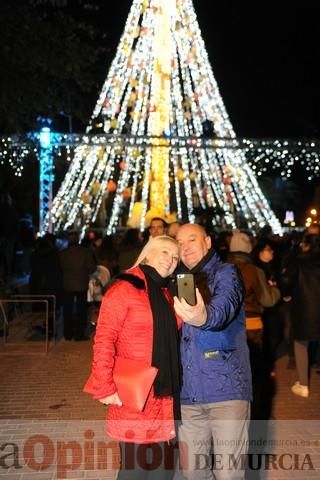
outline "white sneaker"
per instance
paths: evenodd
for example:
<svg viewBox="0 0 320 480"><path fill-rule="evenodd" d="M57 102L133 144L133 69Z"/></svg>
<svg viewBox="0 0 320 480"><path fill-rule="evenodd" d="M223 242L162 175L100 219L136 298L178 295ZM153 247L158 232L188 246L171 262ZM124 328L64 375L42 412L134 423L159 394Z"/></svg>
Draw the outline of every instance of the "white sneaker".
<svg viewBox="0 0 320 480"><path fill-rule="evenodd" d="M309 387L304 385L301 385L299 381L297 381L291 388L292 392L297 395L303 397L307 398L309 395Z"/></svg>

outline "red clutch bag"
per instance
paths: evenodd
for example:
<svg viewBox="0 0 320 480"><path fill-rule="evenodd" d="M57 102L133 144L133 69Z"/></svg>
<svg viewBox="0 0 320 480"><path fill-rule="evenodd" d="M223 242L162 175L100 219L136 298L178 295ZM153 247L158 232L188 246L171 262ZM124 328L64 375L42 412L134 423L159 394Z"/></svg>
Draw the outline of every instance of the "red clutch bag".
<svg viewBox="0 0 320 480"><path fill-rule="evenodd" d="M147 398L158 371L156 367L146 365L145 361L134 360L116 356L113 372L113 380L116 385L118 394L124 406L138 412L143 411ZM92 384L91 376L83 389L85 392L95 394Z"/></svg>

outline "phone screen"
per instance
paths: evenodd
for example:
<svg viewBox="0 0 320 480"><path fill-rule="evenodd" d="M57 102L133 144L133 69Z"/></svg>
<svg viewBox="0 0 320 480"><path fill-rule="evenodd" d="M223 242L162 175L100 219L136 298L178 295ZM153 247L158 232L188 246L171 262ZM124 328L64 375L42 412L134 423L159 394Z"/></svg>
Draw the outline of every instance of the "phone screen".
<svg viewBox="0 0 320 480"><path fill-rule="evenodd" d="M181 300L183 297L189 305L195 305L196 303L195 287L194 282L194 278L193 274L187 273L185 274L177 274L177 284L178 298Z"/></svg>

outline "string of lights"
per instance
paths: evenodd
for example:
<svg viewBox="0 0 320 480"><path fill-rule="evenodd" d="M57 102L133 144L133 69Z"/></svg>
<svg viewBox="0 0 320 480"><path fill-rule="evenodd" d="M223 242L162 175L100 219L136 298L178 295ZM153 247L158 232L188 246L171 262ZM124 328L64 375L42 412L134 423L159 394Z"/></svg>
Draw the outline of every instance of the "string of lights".
<svg viewBox="0 0 320 480"><path fill-rule="evenodd" d="M145 185L142 195L142 202L135 202L142 178L141 172L143 168L150 172L151 158L148 153L156 141L163 148L167 148L170 159L169 183L174 182L176 202L177 218L182 218L182 189L187 192L188 209L200 207L204 210L215 205L215 198L220 199L225 195L233 195L232 190L228 191L231 170L223 163L229 155L233 158L235 149L245 155L249 166L256 174L257 178L275 171L283 178L289 179L297 167L304 166L306 180L312 180L319 177L319 162L320 142L316 140L260 139L220 139L216 137L211 139L180 137L158 137L142 136L94 134L71 134L51 133L50 157L45 151L41 158L40 133L16 136L0 137L0 164L9 166L17 177L22 177L25 163L29 161L30 155L39 157L39 176L40 192L39 207L40 231L44 232L47 227L45 219L51 209L52 195L52 184L54 180L54 164L62 158L68 164L74 158L82 159L77 148L81 147L83 155L89 155L90 150L99 148L98 155L99 159L97 175L102 177L102 182L93 183L91 191L83 192L81 200L88 204L92 201L93 213L89 209L87 213L90 223L94 222L97 217L101 203L106 193L118 189L115 180L110 180L114 171L114 164L118 163L121 169L127 166L121 159L125 156L134 159L133 163L128 165L127 171L134 171L132 186L124 188L119 197L118 206L121 202L121 195L130 203L128 213L129 219L135 214L145 217L147 210L150 173L144 177ZM197 172L198 162L194 154L189 154L188 150L196 152L203 169L203 176L210 184L209 173L205 173L207 165L206 157L210 156L209 151L215 151L216 159L220 159L225 173L224 180L214 183L214 191L210 198L203 188L199 174L183 175L188 170L187 159L191 157L191 170ZM238 194L245 218L249 218L249 212L245 211L246 203L241 194L244 188L240 188ZM229 223L233 225L232 213L225 208L224 215ZM217 166L210 172L219 178L219 170ZM241 183L245 177L238 172L237 182ZM112 215L116 218L122 212L114 210ZM114 161L105 163L110 155ZM194 221L196 217L192 216L189 221ZM126 155L129 149L133 154ZM127 177L126 185L130 183ZM82 228L80 222L77 227Z"/></svg>
<svg viewBox="0 0 320 480"><path fill-rule="evenodd" d="M189 150L215 150L224 153L230 150L241 150L245 155L250 167L255 170L255 175L260 176L273 170L279 170L281 175L285 178L291 178L294 168L299 165L305 166L308 181L320 177L320 140L264 139L250 139L246 138L222 139L216 138L210 139L182 137L156 137L160 145L174 152L178 151L182 148ZM123 154L126 148L135 149L135 155L143 155L144 149L152 147L151 136L100 134L67 134L54 132L55 138L52 143L55 156L61 156L67 151L67 161L71 160L77 147L85 144L90 148L94 146L103 146L120 147L118 153ZM0 165L9 165L17 176L22 176L25 162L30 154L39 155L39 134L35 133L26 135L20 135L0 136ZM33 142L29 139L33 137Z"/></svg>

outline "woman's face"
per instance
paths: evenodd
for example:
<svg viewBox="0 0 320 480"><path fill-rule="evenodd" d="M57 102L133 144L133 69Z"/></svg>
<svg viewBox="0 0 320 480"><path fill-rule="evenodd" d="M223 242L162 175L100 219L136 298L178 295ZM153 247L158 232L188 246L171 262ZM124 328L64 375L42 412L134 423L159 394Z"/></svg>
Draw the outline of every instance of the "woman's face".
<svg viewBox="0 0 320 480"><path fill-rule="evenodd" d="M260 252L259 254L259 258L262 262L267 263L268 263L273 260L274 252L271 246L270 245L266 245Z"/></svg>
<svg viewBox="0 0 320 480"><path fill-rule="evenodd" d="M161 277L165 278L172 274L175 269L176 269L178 261L179 261L178 248L175 244L167 241L162 241L158 246L153 248L148 254L145 260L146 264L154 268L159 274Z"/></svg>

